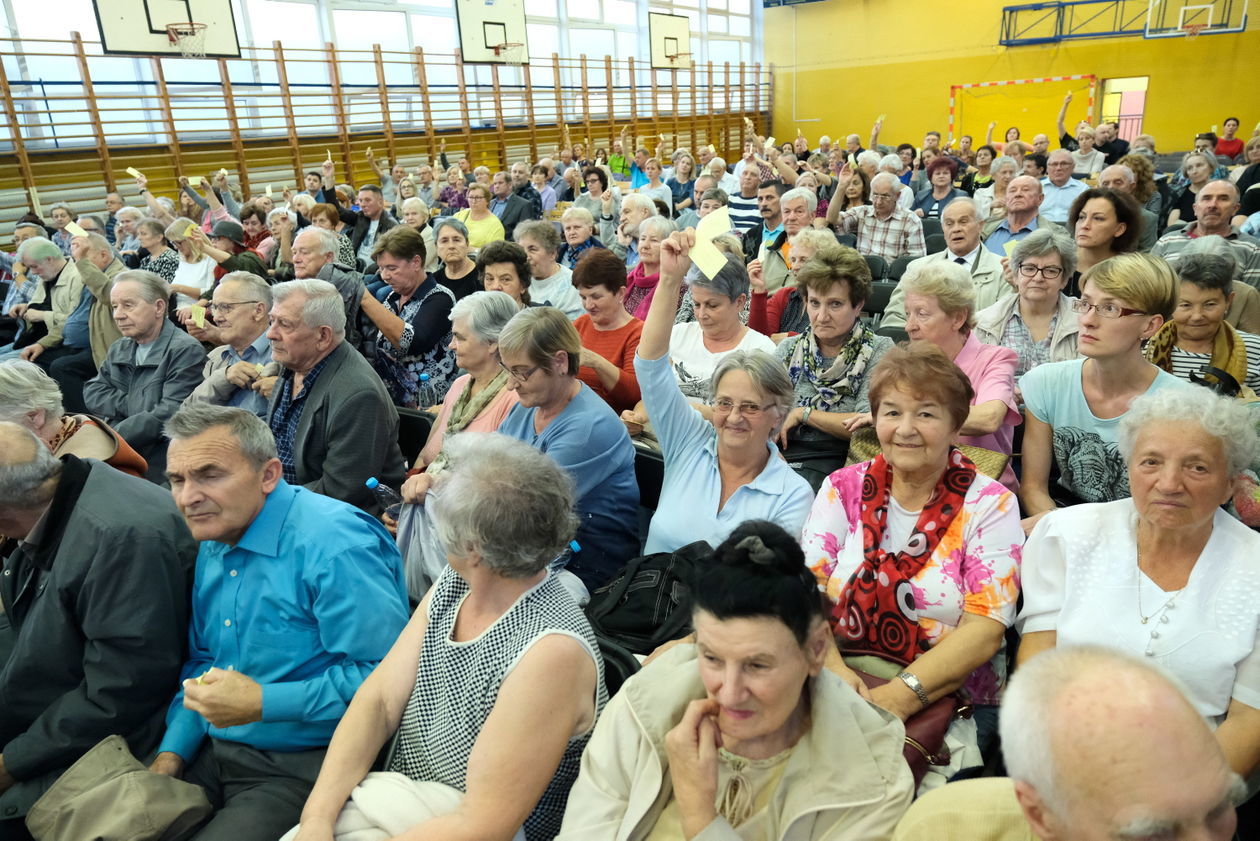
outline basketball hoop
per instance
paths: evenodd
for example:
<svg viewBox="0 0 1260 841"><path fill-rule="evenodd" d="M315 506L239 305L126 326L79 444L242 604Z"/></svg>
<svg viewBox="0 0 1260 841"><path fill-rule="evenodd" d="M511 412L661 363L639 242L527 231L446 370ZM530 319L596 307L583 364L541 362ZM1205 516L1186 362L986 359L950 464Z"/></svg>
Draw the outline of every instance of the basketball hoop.
<svg viewBox="0 0 1260 841"><path fill-rule="evenodd" d="M1183 28L1186 34L1185 37L1188 41L1196 38L1207 28L1207 24L1186 24Z"/></svg>
<svg viewBox="0 0 1260 841"><path fill-rule="evenodd" d="M189 22L169 23L166 28L171 45L177 46L182 56L186 58L205 58L205 43L208 25L203 23Z"/></svg>
<svg viewBox="0 0 1260 841"><path fill-rule="evenodd" d="M671 65L676 66L682 63L678 60L691 56L691 52L679 52L672 54L666 54L666 58L670 63Z"/></svg>
<svg viewBox="0 0 1260 841"><path fill-rule="evenodd" d="M526 61L525 43L504 42L490 47L493 51L496 58L502 59L502 63L510 65L523 65Z"/></svg>

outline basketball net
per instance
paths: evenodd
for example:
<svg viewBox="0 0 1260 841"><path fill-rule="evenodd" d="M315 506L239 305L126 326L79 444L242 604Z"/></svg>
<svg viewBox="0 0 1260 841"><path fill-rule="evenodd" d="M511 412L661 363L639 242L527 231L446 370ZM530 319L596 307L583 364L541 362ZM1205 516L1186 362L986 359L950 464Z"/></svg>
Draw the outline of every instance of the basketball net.
<svg viewBox="0 0 1260 841"><path fill-rule="evenodd" d="M496 57L502 59L503 64L512 65L523 65L526 61L525 43L518 43L506 42L491 47Z"/></svg>
<svg viewBox="0 0 1260 841"><path fill-rule="evenodd" d="M189 22L169 23L166 28L171 44L177 46L182 56L186 58L205 58L205 44L208 25L203 23Z"/></svg>
<svg viewBox="0 0 1260 841"><path fill-rule="evenodd" d="M1198 37L1202 31L1206 28L1206 24L1188 24L1183 27L1186 33L1185 38L1188 40L1192 40Z"/></svg>

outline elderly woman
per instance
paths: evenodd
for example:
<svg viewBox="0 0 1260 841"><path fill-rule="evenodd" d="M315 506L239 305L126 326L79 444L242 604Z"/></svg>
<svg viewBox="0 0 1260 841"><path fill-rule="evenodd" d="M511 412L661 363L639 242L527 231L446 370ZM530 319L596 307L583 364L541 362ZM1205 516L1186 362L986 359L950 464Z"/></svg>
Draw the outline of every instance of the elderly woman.
<svg viewBox="0 0 1260 841"><path fill-rule="evenodd" d="M557 259L560 264L572 271L583 254L590 249L604 247L603 243L594 236L595 221L590 211L582 207L574 206L564 212L561 220L564 242L558 250Z"/></svg>
<svg viewBox="0 0 1260 841"><path fill-rule="evenodd" d="M819 250L797 271L797 294L804 297L808 326L802 334L784 339L775 351L793 383L793 408L784 422L779 438L790 464L800 463L817 482L844 464L850 422L870 411L868 392L871 374L881 357L894 345L891 339L877 335L858 318L871 289L871 275L865 259L853 249L832 244ZM830 469L821 469L838 460Z"/></svg>
<svg viewBox="0 0 1260 841"><path fill-rule="evenodd" d="M930 186L917 195L912 208L919 217L939 219L945 207L956 198L967 197L965 192L952 186L958 167L952 158L943 155L934 159L925 169Z"/></svg>
<svg viewBox="0 0 1260 841"><path fill-rule="evenodd" d="M1180 170L1187 182L1172 198L1172 209L1168 217L1168 224L1185 223L1197 220L1194 205L1199 190L1212 180L1214 172L1218 166L1215 156L1208 152L1195 151L1187 154L1183 159Z"/></svg>
<svg viewBox="0 0 1260 841"><path fill-rule="evenodd" d="M61 388L40 366L25 360L11 359L0 363L0 421L15 423L26 427L44 442L55 456L72 455L100 460L121 471L145 479L148 466L146 461L111 427L103 420L86 414L65 414L63 406Z"/></svg>
<svg viewBox="0 0 1260 841"><path fill-rule="evenodd" d="M695 588L691 606L695 643L675 646L628 680L610 702L596 728L571 793L559 841L653 838L787 839L802 840L888 838L913 796L911 774L900 755L903 733L890 715L864 702L823 665L832 644L820 597L793 536L766 522L741 524L705 564L704 587Z"/></svg>
<svg viewBox="0 0 1260 841"><path fill-rule="evenodd" d="M517 303L518 307L534 306L530 292L531 276L528 257L524 249L515 242L499 241L490 244L478 254L477 267L484 288L489 291L500 291L506 293Z"/></svg>
<svg viewBox="0 0 1260 841"><path fill-rule="evenodd" d="M874 371L869 394L882 455L832 473L819 492L802 533L805 557L832 605L830 622L845 658L866 655L858 667L890 681L870 691L873 701L904 720L961 686L977 707L975 719L953 721L945 740L952 753L949 769L932 766L919 791L936 786L953 772L980 762L974 747L986 749L996 729L996 707L1006 672L1002 647L1005 630L1015 619L1022 535L1016 498L1000 484L980 474L973 463L953 445L973 411L974 397L969 379L937 346L921 343L889 350Z"/></svg>
<svg viewBox="0 0 1260 841"><path fill-rule="evenodd" d="M605 583L640 550L637 534L638 489L634 469L634 448L613 410L579 379L582 342L572 323L558 309L534 306L516 314L499 336L499 362L508 374L508 388L516 392L519 401L499 428L500 433L529 443L546 453L569 471L577 487L578 547L565 566L592 591Z"/></svg>
<svg viewBox="0 0 1260 841"><path fill-rule="evenodd" d="M454 354L456 368L466 372L452 382L425 444L413 465L413 472L421 471L435 476L446 467L447 459L443 449L449 437L461 432L495 432L517 401L516 393L506 387L508 374L500 367L496 353L499 335L503 327L519 309L516 301L500 291L474 292L457 302L450 311L451 339L449 350ZM402 489L403 497L415 497L419 492L418 480L414 475Z"/></svg>
<svg viewBox="0 0 1260 841"><path fill-rule="evenodd" d="M751 329L770 336L777 342L789 334L802 333L807 329L809 322L804 291L800 286L797 272L822 249L830 249L836 245L835 236L830 231L805 227L788 240L790 277L798 279L796 283L788 282L772 294L768 293L765 285L762 261L754 261L748 265L751 293L748 325Z"/></svg>
<svg viewBox="0 0 1260 841"><path fill-rule="evenodd" d="M906 330L912 343L927 343L937 346L969 378L972 394L971 408L960 427L961 442L1011 456L1013 451L1014 428L1021 420L1015 394L1014 373L1018 359L1016 352L1008 348L984 344L975 333L974 288L966 267L942 260L915 263L900 281L905 290ZM1001 477L1002 483L1013 490L1019 486L1009 459Z"/></svg>
<svg viewBox="0 0 1260 841"><path fill-rule="evenodd" d="M467 192L468 183L464 177L463 173L458 166L451 166L448 170L446 175L447 185L441 189L438 200L441 207L451 212L466 209L470 206L468 201Z"/></svg>
<svg viewBox="0 0 1260 841"><path fill-rule="evenodd" d="M179 217L166 228L165 237L178 252L180 261L171 284L172 291L176 293L175 309L184 309L207 297L215 281L215 270L218 266L217 261L203 250L203 238L195 237L195 230L190 232L189 225L196 229L196 223L185 217Z"/></svg>
<svg viewBox="0 0 1260 841"><path fill-rule="evenodd" d="M1071 303L1079 322L1078 348L1082 359L1039 365L1018 381L1026 409L1022 452L1021 501L1028 516L1023 525L1030 532L1040 518L1063 502L1108 502L1128 496L1128 476L1117 446L1117 429L1131 402L1140 395L1168 388L1189 388L1182 381L1144 359L1142 347L1173 314L1179 293L1175 274L1163 259L1143 254L1124 254L1099 263L1083 276L1081 299ZM1052 489L1050 482L1052 466L1059 469L1058 485Z"/></svg>
<svg viewBox="0 0 1260 841"><path fill-rule="evenodd" d="M336 207L326 203L317 203L311 208L310 217L312 225L334 233L337 237L338 246L336 260L338 264L352 267L356 265L356 257L352 242L344 232L338 232L341 221Z"/></svg>
<svg viewBox="0 0 1260 841"><path fill-rule="evenodd" d="M986 144L979 147L975 152L974 169L969 170L963 177L960 186L963 191L974 197L978 189L986 187L992 183L992 165L998 156L996 150L991 146Z"/></svg>
<svg viewBox="0 0 1260 841"><path fill-rule="evenodd" d="M475 183L467 187L467 197L468 207L454 214L454 218L462 222L469 232L469 243L472 250L477 250L490 243L506 239L505 229L497 216L490 210L489 203L492 197L491 189L483 185Z"/></svg>
<svg viewBox="0 0 1260 841"><path fill-rule="evenodd" d="M992 178L989 185L975 189L973 197L976 202L979 216L982 222L991 219L1000 219L1005 217L1005 197L1007 186L1020 172L1020 167L1012 157L1004 155L994 159L991 168Z"/></svg>
<svg viewBox="0 0 1260 841"><path fill-rule="evenodd" d="M425 267L429 273L433 273L438 268L439 262L432 228L428 224L430 217L429 209L422 199L415 197L411 197L400 202L398 208L401 213L401 222L419 231L425 243L427 257Z"/></svg>
<svg viewBox="0 0 1260 841"><path fill-rule="evenodd" d="M573 273L569 268L557 262L556 257L561 241L559 233L550 221L529 221L519 223L514 231L514 239L524 250L527 256L532 277L529 284L531 300L541 305L553 306L561 310L571 319L577 319L583 311L582 302L572 281Z"/></svg>
<svg viewBox="0 0 1260 841"><path fill-rule="evenodd" d="M674 223L665 217L650 216L638 224L638 262L628 274L624 305L628 313L641 320L645 320L655 293L660 277L661 245L676 229Z"/></svg>
<svg viewBox="0 0 1260 841"><path fill-rule="evenodd" d="M1012 349L1017 355L1015 378L1042 364L1077 359L1078 321L1072 307L1073 300L1063 293L1075 267L1076 251L1068 235L1059 228L1043 227L1031 233L1017 243L1010 257L1009 270L1017 285L1018 295L1005 297L976 313L975 335L982 343Z"/></svg>
<svg viewBox="0 0 1260 841"><path fill-rule="evenodd" d="M451 339L449 316L455 301L455 295L426 273L424 266L426 254L421 234L407 226L396 226L378 238L373 248L372 258L382 279L389 285L391 292L382 303L366 290L361 297L362 312L377 328L372 365L380 376L396 405L415 408L421 395L421 375L426 373L438 399L444 396L454 375L455 362L447 347Z"/></svg>
<svg viewBox="0 0 1260 841"><path fill-rule="evenodd" d="M386 838L399 836L549 839L557 832L584 747L606 699L598 644L580 608L548 567L574 534L573 485L558 466L528 446L497 435L469 432L447 442L451 464L427 499L449 562L384 660L362 684L333 735L325 761L296 828L285 840ZM397 734L386 772L368 773L380 751Z"/></svg>
<svg viewBox="0 0 1260 841"><path fill-rule="evenodd" d="M1095 265L1118 254L1136 251L1142 231L1141 209L1131 195L1106 188L1095 187L1082 191L1074 200L1069 211L1068 220L1073 229L1077 250L1077 267L1067 287L1067 293L1072 297L1080 296L1079 276Z"/></svg>
<svg viewBox="0 0 1260 841"><path fill-rule="evenodd" d="M1023 636L1018 655L1022 662L1055 645L1095 644L1150 658L1180 680L1188 699L1215 728L1218 740L1233 770L1246 778L1260 767L1260 652L1256 647L1256 629L1260 624L1260 572L1254 561L1260 554L1260 538L1220 508L1232 495L1235 480L1257 454L1255 421L1244 405L1199 389L1191 395L1169 389L1136 398L1119 426L1119 449L1127 464L1132 497L1065 509L1043 519L1029 537L1023 561L1024 605L1019 621Z"/></svg>
<svg viewBox="0 0 1260 841"><path fill-rule="evenodd" d="M1211 367L1226 372L1240 385L1260 393L1260 336L1239 331L1224 320L1233 298L1234 261L1227 256L1200 254L1183 254L1174 266L1179 279L1179 296L1171 320L1165 323L1146 345L1144 352L1147 359L1169 373L1187 381Z"/></svg>
<svg viewBox="0 0 1260 841"><path fill-rule="evenodd" d="M258 252L265 264L271 259L278 243L269 230L269 214L258 205L253 202L246 202L240 209L240 221L244 234L244 245Z"/></svg>
<svg viewBox="0 0 1260 841"><path fill-rule="evenodd" d="M469 258L470 251L467 228L462 222L452 217L440 217L435 224L433 232L436 249L443 265L433 275L437 283L449 289L458 300L482 288L476 262Z"/></svg>
<svg viewBox="0 0 1260 841"><path fill-rule="evenodd" d="M631 409L640 399L641 394L634 368L634 356L640 342L643 323L629 314L623 304L626 279L623 261L606 248L589 251L580 261L572 276L572 282L586 312L573 322L582 342L580 379L619 413Z"/></svg>
<svg viewBox="0 0 1260 841"><path fill-rule="evenodd" d="M162 223L152 218L144 218L135 225L135 232L141 248L147 253L139 262L139 268L157 274L169 283L173 283L177 271L180 265L180 255L168 246L165 236L166 230Z"/></svg>

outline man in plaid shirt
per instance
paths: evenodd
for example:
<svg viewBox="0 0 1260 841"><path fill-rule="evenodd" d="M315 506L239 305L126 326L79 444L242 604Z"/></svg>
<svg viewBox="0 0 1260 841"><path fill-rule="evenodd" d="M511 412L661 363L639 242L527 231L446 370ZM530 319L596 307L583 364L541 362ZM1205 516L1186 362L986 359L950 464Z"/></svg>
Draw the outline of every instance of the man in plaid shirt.
<svg viewBox="0 0 1260 841"><path fill-rule="evenodd" d="M896 177L888 173L880 173L871 180L871 204L840 212L837 219L837 229L842 233L854 233L857 239L856 249L863 255L877 255L890 262L903 255L915 257L925 256L926 251L921 221L916 214L896 206L900 183Z"/></svg>

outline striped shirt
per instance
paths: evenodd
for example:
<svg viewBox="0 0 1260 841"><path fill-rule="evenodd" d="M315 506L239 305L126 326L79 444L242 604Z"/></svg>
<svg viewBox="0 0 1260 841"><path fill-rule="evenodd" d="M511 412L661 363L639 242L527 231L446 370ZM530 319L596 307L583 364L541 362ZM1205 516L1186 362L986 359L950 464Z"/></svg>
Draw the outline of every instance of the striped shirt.
<svg viewBox="0 0 1260 841"><path fill-rule="evenodd" d="M753 228L763 220L758 207L757 200L755 195L751 198L744 198L739 192L729 196L729 211L733 230L741 237L747 231Z"/></svg>
<svg viewBox="0 0 1260 841"><path fill-rule="evenodd" d="M1253 287L1260 288L1260 243L1254 238L1239 232L1235 227L1229 237L1225 237L1225 242L1229 245L1241 271L1241 277L1235 274L1235 279L1240 279ZM1165 235L1158 240L1151 253L1156 256L1160 256L1174 264L1187 244L1201 235L1198 230L1198 222L1192 222L1185 228Z"/></svg>
<svg viewBox="0 0 1260 841"><path fill-rule="evenodd" d="M1188 382L1192 373L1201 374L1210 364L1211 354L1190 352L1174 346L1170 355L1172 374ZM1247 374L1242 384L1260 393L1260 336L1239 331L1237 332L1246 352L1247 364Z"/></svg>

